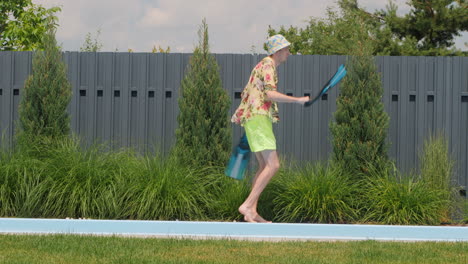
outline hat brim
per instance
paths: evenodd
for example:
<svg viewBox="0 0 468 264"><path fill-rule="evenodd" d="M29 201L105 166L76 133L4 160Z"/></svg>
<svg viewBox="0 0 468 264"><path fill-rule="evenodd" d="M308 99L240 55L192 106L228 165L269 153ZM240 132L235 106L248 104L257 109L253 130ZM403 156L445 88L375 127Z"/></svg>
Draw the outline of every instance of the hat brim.
<svg viewBox="0 0 468 264"><path fill-rule="evenodd" d="M281 50L282 49L283 49L290 46L292 44L288 42L289 43L284 43L284 45L279 46L275 47L275 49L267 53L267 55L272 55Z"/></svg>

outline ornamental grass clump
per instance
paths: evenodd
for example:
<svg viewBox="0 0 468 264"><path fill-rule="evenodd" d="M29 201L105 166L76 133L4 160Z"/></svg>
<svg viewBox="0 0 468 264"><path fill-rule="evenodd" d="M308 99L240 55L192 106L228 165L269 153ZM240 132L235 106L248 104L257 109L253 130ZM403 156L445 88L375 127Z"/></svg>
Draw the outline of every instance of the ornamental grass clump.
<svg viewBox="0 0 468 264"><path fill-rule="evenodd" d="M198 169L182 166L173 158L167 158L157 154L144 156L130 150L111 151L104 145L94 145L84 148L82 142L76 138L63 139L53 146L45 146L37 147L38 153L42 153L41 158L19 153L2 153L0 167L0 216L56 218L138 219L155 220L201 220L206 219L207 212L212 212L213 195L218 187L212 176L212 168Z"/></svg>
<svg viewBox="0 0 468 264"><path fill-rule="evenodd" d="M357 214L354 205L355 205L354 196L357 190L357 185L352 182L347 174L339 167L326 167L320 164L308 164L303 167L290 168L279 175L277 179L273 181L275 195L273 200L275 217L275 221L286 222L337 223L344 223L352 221L356 218Z"/></svg>
<svg viewBox="0 0 468 264"><path fill-rule="evenodd" d="M212 209L211 216L212 219L233 221L234 220L241 220L242 216L238 210L239 207L244 201L249 194L251 189L250 176L246 177L242 181L235 180L224 175L221 172L218 176L219 180L217 185L218 187L215 192L215 197L211 206Z"/></svg>
<svg viewBox="0 0 468 264"><path fill-rule="evenodd" d="M140 162L140 170L135 173L135 177L125 195L126 203L126 210L129 218L134 219L169 220L201 220L206 219L205 215L206 207L212 199L211 195L207 190L207 185L206 178L203 177L202 169L192 169L188 167L182 166L174 158L163 159L159 157L145 157Z"/></svg>
<svg viewBox="0 0 468 264"><path fill-rule="evenodd" d="M8 152L3 149L0 153L0 217L29 217L40 216L39 206L48 190L47 180L45 176L45 167L41 161L29 157L18 152Z"/></svg>
<svg viewBox="0 0 468 264"><path fill-rule="evenodd" d="M434 189L424 181L418 175L403 175L395 170L388 169L386 170L372 170L369 176L363 180L365 191L363 195L363 201L367 201L365 207L367 210L362 220L366 222L376 222L384 224L419 225L436 225L440 224L444 216L443 210L449 202L442 191Z"/></svg>
<svg viewBox="0 0 468 264"><path fill-rule="evenodd" d="M209 175L211 184L210 191L214 196L212 203L210 203L210 207L209 218L213 220L230 221L242 221L244 216L239 213L238 209L248 196L252 187L252 183L256 170L252 171L248 170L243 180L235 180L224 175L224 167L218 169L218 171ZM273 184L269 184L262 193L259 200L258 214L270 219L274 218L272 202L275 194L274 191L275 188ZM280 169L279 174L282 174L282 169Z"/></svg>
<svg viewBox="0 0 468 264"><path fill-rule="evenodd" d="M442 134L436 135L438 136L431 135L425 140L423 150L420 155L420 172L422 180L432 189L441 193L444 199L450 201L446 208L442 208L445 219L444 221L450 221L451 216L454 212L459 211L456 207L461 207L461 201L459 201L457 194L461 187L457 187L453 180L453 170L455 162L451 157L449 153L449 149L447 140Z"/></svg>
<svg viewBox="0 0 468 264"><path fill-rule="evenodd" d="M47 147L41 152L47 154L41 160L44 167L44 175L48 189L47 194L43 197L39 207L42 217L75 218L119 218L121 209L118 201L120 194L116 190L124 190L127 186L117 186L120 182L116 180L116 176L122 173L131 178L132 171L138 170L138 162L131 151L110 152L102 145L95 145L85 148L78 138L71 138L60 141L53 148Z"/></svg>

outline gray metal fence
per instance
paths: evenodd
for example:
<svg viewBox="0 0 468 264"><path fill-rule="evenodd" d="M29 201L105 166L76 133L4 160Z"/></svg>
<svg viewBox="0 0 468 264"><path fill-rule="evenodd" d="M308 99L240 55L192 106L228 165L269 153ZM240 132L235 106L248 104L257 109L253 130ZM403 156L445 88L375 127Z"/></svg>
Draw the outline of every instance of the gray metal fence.
<svg viewBox="0 0 468 264"><path fill-rule="evenodd" d="M73 95L69 110L71 114L72 130L80 135L90 143L96 141L112 142L114 147L135 147L141 150L159 149L167 152L173 144L178 112L177 100L181 81L191 54L107 53L90 53L64 52L64 60L68 66L68 76L73 88ZM390 127L388 137L390 144L389 153L401 170L406 171L417 168L419 155L424 141L429 134L443 131L449 139L450 150L456 160L456 181L463 186L468 186L468 57L375 57L378 68L382 75L385 109L390 116ZM336 107L336 100L340 86L307 110L295 104L280 104L280 123L275 127L280 153L301 160L327 160L331 151L329 125ZM6 146L11 144L18 115L18 107L25 79L31 72L32 52L0 52L0 130L4 134L1 144ZM279 90L290 95L316 94L341 63L347 61L345 56L298 55L290 57L287 63L279 67ZM224 87L232 98L231 114L239 104L241 91L247 81L252 68L264 55L216 54ZM241 128L233 125L235 141L241 135Z"/></svg>

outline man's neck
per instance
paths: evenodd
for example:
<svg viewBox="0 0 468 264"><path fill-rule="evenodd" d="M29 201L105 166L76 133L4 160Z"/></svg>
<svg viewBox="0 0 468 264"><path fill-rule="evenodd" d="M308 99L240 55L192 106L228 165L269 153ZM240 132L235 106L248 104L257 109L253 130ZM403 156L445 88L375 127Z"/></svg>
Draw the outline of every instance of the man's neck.
<svg viewBox="0 0 468 264"><path fill-rule="evenodd" d="M272 55L270 56L269 56L274 62L275 67L279 66L280 64L280 62L279 64L277 59L274 59L276 58Z"/></svg>

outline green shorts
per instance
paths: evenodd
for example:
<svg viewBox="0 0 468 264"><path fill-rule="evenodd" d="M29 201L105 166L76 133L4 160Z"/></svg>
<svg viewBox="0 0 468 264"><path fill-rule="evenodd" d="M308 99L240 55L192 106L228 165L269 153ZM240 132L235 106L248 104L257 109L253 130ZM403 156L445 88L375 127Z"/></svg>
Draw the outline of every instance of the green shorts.
<svg viewBox="0 0 468 264"><path fill-rule="evenodd" d="M245 130L250 148L252 152L259 152L265 150L276 150L276 140L273 132L272 123L271 119L265 115L256 115L246 122L244 125Z"/></svg>

